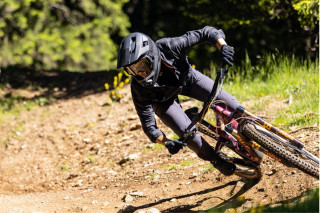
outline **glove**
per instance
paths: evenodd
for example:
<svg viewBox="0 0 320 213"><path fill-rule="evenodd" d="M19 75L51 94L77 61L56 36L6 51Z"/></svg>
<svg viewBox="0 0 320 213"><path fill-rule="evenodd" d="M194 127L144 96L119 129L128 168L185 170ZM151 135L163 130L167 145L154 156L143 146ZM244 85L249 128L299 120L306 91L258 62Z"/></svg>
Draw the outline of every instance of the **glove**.
<svg viewBox="0 0 320 213"><path fill-rule="evenodd" d="M231 66L233 65L232 61L233 63L233 58L234 52L233 47L231 47L227 45L222 45L221 49L222 59L222 64L223 66L227 65Z"/></svg>
<svg viewBox="0 0 320 213"><path fill-rule="evenodd" d="M170 140L166 142L165 147L168 149L169 153L173 155L179 152L179 150L183 148L183 146L184 146L186 145L182 142L178 140Z"/></svg>

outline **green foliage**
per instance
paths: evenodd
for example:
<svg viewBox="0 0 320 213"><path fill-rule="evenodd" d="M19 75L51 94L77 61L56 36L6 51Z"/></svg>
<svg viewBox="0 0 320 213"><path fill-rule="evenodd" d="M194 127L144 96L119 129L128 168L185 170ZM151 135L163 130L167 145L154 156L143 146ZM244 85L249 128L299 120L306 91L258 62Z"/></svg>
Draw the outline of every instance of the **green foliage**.
<svg viewBox="0 0 320 213"><path fill-rule="evenodd" d="M179 36L191 30L197 30L207 25L215 27L224 31L227 43L235 48L235 56L234 61L238 66L246 56L245 50L255 64L257 58L267 52L273 53L278 52L289 54L293 54L299 57L310 57L315 58L318 52L319 22L318 10L319 2L315 0L295 0L291 1L279 0L226 0L222 1L202 0L178 0L146 1L142 0L140 1L131 1L125 6L125 10L130 17L132 24L131 31L141 31L146 33L154 39L158 39L161 37L172 37ZM211 60L217 64L221 64L221 58L218 50L212 45L197 45L192 48L188 54L190 63L195 63L199 70L203 70L209 68ZM174 16L174 22L171 20Z"/></svg>
<svg viewBox="0 0 320 213"><path fill-rule="evenodd" d="M227 0L223 1L195 0L158 1L108 0L88 0L84 1L76 0L43 0L1 0L0 5L0 67L17 66L25 66L37 69L65 69L75 71L106 70L115 69L118 45L123 37L129 33L129 26L131 31L141 31L156 39L165 36L178 36L190 30L198 29L206 25L222 28L226 35L228 44L234 46L236 51L235 64L244 58L246 48L250 57L255 57L264 51L273 52L277 50L301 56L314 56L318 51L318 27L319 19L318 12L319 2L315 0L299 0L287 1L265 0ZM208 68L210 61L214 58L216 63L220 63L220 59L217 49L209 45L198 45L189 52L190 60L201 69ZM173 16L175 21L171 22Z"/></svg>
<svg viewBox="0 0 320 213"><path fill-rule="evenodd" d="M319 1L317 0L295 0L293 4L293 8L296 10L299 15L298 19L301 25L301 26L312 27L316 27L316 26L319 21L319 16L318 12L319 8Z"/></svg>
<svg viewBox="0 0 320 213"><path fill-rule="evenodd" d="M24 1L12 0L2 0L0 4L0 44L2 48L0 50L0 67L6 67L10 65L29 66L38 69L53 69L86 70L113 69L116 67L117 45L113 39L125 36L128 32L127 28L130 26L127 16L122 11L122 7L128 0L102 0L98 1L90 0L83 1L73 0L69 1L55 0L39 1L41 0L28 0Z"/></svg>
<svg viewBox="0 0 320 213"><path fill-rule="evenodd" d="M216 25L220 26L224 29L232 28L243 25L248 25L253 24L264 21L266 16L268 17L277 1L273 0L255 0L248 1L242 0L228 0L223 3L219 2L214 3L209 0L196 1L198 0L187 0L186 9L186 14L192 18L197 20L199 24L203 24L209 21L215 21ZM216 13L210 13L214 7L216 9ZM229 12L230 11L236 11L238 12ZM222 16L223 12L225 15Z"/></svg>
<svg viewBox="0 0 320 213"><path fill-rule="evenodd" d="M270 52L277 50L284 51L298 55L315 55L317 47L317 41L319 18L318 14L319 2L314 0L279 1L275 0L227 0L223 2L219 1L214 2L205 0L202 1L188 0L186 6L186 14L197 21L197 23L202 25L212 23L217 27L222 28L225 32L228 43L235 47L236 53L243 58L244 54L244 50L249 49L249 53L250 57L254 57L259 54L262 54L262 50ZM307 30L310 35L305 35Z"/></svg>
<svg viewBox="0 0 320 213"><path fill-rule="evenodd" d="M198 21L199 24L209 23L210 22L222 27L223 29L236 28L245 25L250 25L256 29L262 27L266 27L266 23L276 19L285 19L289 17L293 17L300 22L301 26L315 27L319 20L318 14L319 2L315 0L299 0L289 1L267 0L227 0L223 2L213 2L209 0L204 0L200 1L196 0L187 0L185 14ZM216 13L212 13L213 8L215 9ZM261 24L260 26L256 24Z"/></svg>

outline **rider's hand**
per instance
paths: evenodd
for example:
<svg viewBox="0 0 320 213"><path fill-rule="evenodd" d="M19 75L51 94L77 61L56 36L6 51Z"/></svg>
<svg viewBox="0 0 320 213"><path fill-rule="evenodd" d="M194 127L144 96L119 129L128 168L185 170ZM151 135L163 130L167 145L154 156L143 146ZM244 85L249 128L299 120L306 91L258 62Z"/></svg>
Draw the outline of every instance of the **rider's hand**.
<svg viewBox="0 0 320 213"><path fill-rule="evenodd" d="M174 154L178 153L179 150L183 148L184 144L184 143L178 140L168 140L165 145L165 146L168 150L170 153L170 154L174 155Z"/></svg>
<svg viewBox="0 0 320 213"><path fill-rule="evenodd" d="M233 63L233 58L234 52L233 47L227 46L229 45L223 44L221 48L222 60L223 65L227 65L231 66L233 65L232 61Z"/></svg>

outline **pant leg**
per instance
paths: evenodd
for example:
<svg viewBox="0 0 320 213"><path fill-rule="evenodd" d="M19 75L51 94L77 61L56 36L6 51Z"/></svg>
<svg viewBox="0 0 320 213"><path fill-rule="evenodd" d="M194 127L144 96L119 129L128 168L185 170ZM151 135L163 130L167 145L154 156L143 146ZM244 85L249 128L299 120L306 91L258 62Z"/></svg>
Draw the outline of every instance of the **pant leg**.
<svg viewBox="0 0 320 213"><path fill-rule="evenodd" d="M188 126L191 122L187 115L184 112L176 97L176 99L172 99L168 101L154 104L154 110L157 116L161 119L164 124L170 128L180 137L181 137ZM210 160L215 153L213 149L200 135L198 131L197 131L194 137L187 140L186 142L188 147L196 153L201 159L206 160Z"/></svg>
<svg viewBox="0 0 320 213"><path fill-rule="evenodd" d="M196 99L200 101L205 101L208 97L212 89L214 82L214 80L204 75L198 71L194 70L192 77L182 92L183 95ZM223 100L231 109L231 111L234 111L237 107L241 105L236 98L227 92L223 90L221 90L217 97L217 100Z"/></svg>

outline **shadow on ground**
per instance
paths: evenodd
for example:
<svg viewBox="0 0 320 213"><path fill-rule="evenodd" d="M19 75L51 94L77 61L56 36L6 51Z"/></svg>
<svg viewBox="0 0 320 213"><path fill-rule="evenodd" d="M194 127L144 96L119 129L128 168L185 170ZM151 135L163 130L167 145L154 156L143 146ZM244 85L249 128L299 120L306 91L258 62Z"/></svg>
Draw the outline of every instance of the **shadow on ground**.
<svg viewBox="0 0 320 213"><path fill-rule="evenodd" d="M111 86L113 82L113 77L119 73L115 70L107 71L80 72L58 71L44 71L38 72L31 70L27 69L7 68L9 69L2 70L0 78L0 85L8 89L22 89L26 88L41 91L39 96L52 97L59 99L65 99L84 96L98 93L105 92L104 84L108 82Z"/></svg>
<svg viewBox="0 0 320 213"><path fill-rule="evenodd" d="M165 202L171 201L172 199L176 199L178 200L184 198L210 193L216 191L220 190L229 186L233 186L235 187L231 190L230 195L234 193L235 188L239 181L244 183L240 190L227 200L224 201L218 205L212 208L217 212L223 212L227 209L232 208L236 208L240 206L247 201L245 200L241 200L237 199L239 196L243 194L250 189L260 181L252 181L242 180L242 179L238 181L232 181L220 186L196 192L178 196L177 197L173 197L162 199L156 202L150 203L141 206L137 206L136 205L135 210L151 207ZM187 205L181 205L164 210L161 212L199 212L190 210L196 207L201 206L202 203L209 199L214 198L212 197L205 197L204 199L197 201L193 204ZM214 197L222 200L224 200L218 196Z"/></svg>

